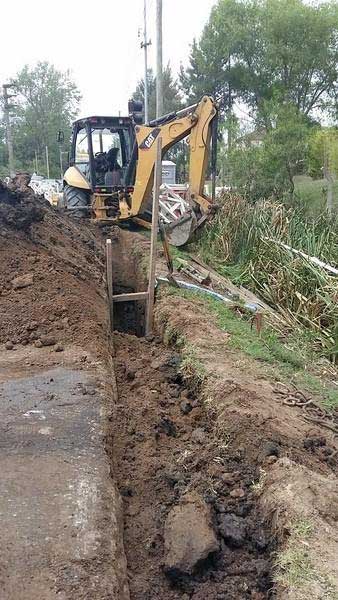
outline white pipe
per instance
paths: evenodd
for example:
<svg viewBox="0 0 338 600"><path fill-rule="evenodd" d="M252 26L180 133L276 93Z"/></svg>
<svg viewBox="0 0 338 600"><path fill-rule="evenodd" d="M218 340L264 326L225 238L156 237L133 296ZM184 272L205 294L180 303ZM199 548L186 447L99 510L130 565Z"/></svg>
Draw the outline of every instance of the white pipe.
<svg viewBox="0 0 338 600"><path fill-rule="evenodd" d="M174 279L178 287L200 292L213 297L223 302L229 306L235 306L236 302L210 289L180 280ZM243 305L243 307L250 311L254 313L258 312L261 308L258 304L245 302ZM157 277L157 282L170 284L171 283L169 279L165 277Z"/></svg>
<svg viewBox="0 0 338 600"><path fill-rule="evenodd" d="M337 269L326 263L325 263L316 257L313 257L301 251L295 249L280 241L267 237L261 238L267 241L272 242L297 255L299 255L308 260L314 264L328 271L333 275L338 276L338 269Z"/></svg>

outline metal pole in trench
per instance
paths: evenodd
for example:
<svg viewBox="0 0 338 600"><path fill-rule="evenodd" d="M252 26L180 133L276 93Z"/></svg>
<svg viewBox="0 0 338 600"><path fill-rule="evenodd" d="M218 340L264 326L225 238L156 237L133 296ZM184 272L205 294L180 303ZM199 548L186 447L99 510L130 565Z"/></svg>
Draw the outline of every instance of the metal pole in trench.
<svg viewBox="0 0 338 600"><path fill-rule="evenodd" d="M159 208L159 204L160 188L162 180L162 138L159 136L157 140L156 157L154 180L153 198L152 207L152 218L151 239L150 256L149 273L148 296L146 320L146 335L152 334L153 326L153 314L154 308L155 286L156 263L158 230Z"/></svg>

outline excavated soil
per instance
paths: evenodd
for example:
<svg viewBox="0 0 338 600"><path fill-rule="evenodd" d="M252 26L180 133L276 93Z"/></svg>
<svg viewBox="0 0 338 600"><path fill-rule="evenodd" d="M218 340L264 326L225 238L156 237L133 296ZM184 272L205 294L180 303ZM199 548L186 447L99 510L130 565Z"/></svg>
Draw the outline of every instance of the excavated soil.
<svg viewBox="0 0 338 600"><path fill-rule="evenodd" d="M166 335L166 328L170 332L178 332L194 350L196 360L202 364L205 370L206 380L203 393L208 399L208 404L211 414L221 422L225 421L228 438L234 446L250 460L261 464L269 448L275 447L275 457L286 457L315 471L329 475L337 472L338 463L337 436L333 430L336 425L338 431L338 415L336 410L328 422L329 427L308 419L305 411L300 408L284 403L278 393L281 383L266 376L263 365L258 361L254 361L230 346L230 336L228 332L220 330L206 312L203 303L197 299L193 301L173 296L163 296L157 305L157 323L162 335Z"/></svg>
<svg viewBox="0 0 338 600"><path fill-rule="evenodd" d="M254 506L270 519L270 536L274 536L273 569L274 593L278 599L303 600L310 597L316 600L334 600L338 595L337 558L338 552L338 481L337 477L338 441L338 416L336 411L321 423L311 417L300 407L285 404L277 392L280 387L277 381L267 376L259 361L254 361L229 345L231 334L218 328L201 301L163 295L156 305L157 326L163 337L174 342L177 337L184 341L185 349L193 353L193 363L203 368L203 380L200 391L208 421L212 425L220 449L224 444L226 456L236 457L240 465L250 465L253 476L247 490L253 493Z"/></svg>
<svg viewBox="0 0 338 600"><path fill-rule="evenodd" d="M114 403L107 427L106 443L111 460L113 478L117 479L124 506L124 542L127 559L131 600L261 600L271 598L298 600L311 596L315 599L332 598L327 591L337 553L337 527L336 486L337 458L335 434L320 426L305 421L301 410L281 403L274 390L276 382L268 381L258 364L228 347L229 335L219 330L200 303L165 295L157 299L156 310L157 337L145 339L143 335L144 307L142 303L116 304L114 314L114 344L117 390L112 376ZM62 352L64 346L87 348L91 355L110 365L110 342L104 274L104 240L108 233L113 244L114 293L145 290L145 266L149 243L136 234L114 228L105 232L89 222L77 222L56 211L27 188L27 177L20 177L8 187L0 184L0 341L11 353L30 345ZM316 582L317 588L307 587L305 595L285 586L284 582L273 583L276 556L292 538L292 522L304 515L315 524L311 548L315 549L314 563L322 575ZM194 531L202 546L205 536L215 539L211 552L204 552L190 570L171 565L168 556L168 530L176 511L181 510L188 498L192 499L192 511L202 505L211 522L194 523ZM203 367L203 379L187 371L180 353L161 342L181 336L194 352L193 360ZM177 553L191 541L187 529L184 525L173 541ZM193 541L190 554L199 555ZM81 597L91 599L84 588Z"/></svg>
<svg viewBox="0 0 338 600"><path fill-rule="evenodd" d="M107 320L106 297L103 280L104 270L104 238L100 230L89 223L79 224L56 211L44 200L34 195L33 191L25 186L26 179L21 176L15 179L9 188L0 183L0 299L1 305L0 342L14 345L52 345L70 343L86 346L101 356L107 351Z"/></svg>
<svg viewBox="0 0 338 600"><path fill-rule="evenodd" d="M119 397L113 415L112 445L114 469L124 501L125 513L125 543L132 599L223 599L235 600L272 598L302 600L310 596L317 600L336 598L337 585L335 564L337 552L337 440L334 432L319 423L307 421L303 409L286 405L276 392L277 382L268 378L261 365L229 347L229 333L219 330L201 302L164 294L157 300L156 315L158 338L147 340L130 335L115 334L115 364ZM197 563L191 573L182 573L181 568L168 568L168 540L172 544L170 525L188 499L193 497L196 511L201 501L208 507L220 548ZM282 554L297 561L301 555L300 571L308 569L296 584L287 583L295 566L291 563L278 570L276 564ZM174 344L178 337L193 355L191 373L179 354L162 344L162 338ZM192 542L183 524L181 531L175 531L174 551L177 555ZM137 266L145 253L144 244L135 237L133 253ZM303 538L292 533L305 523L312 532ZM210 536L205 522L194 533L197 539ZM189 554L197 554L193 542ZM202 379L195 368L204 370ZM124 245L129 235L123 234Z"/></svg>
<svg viewBox="0 0 338 600"><path fill-rule="evenodd" d="M236 600L250 598L260 600L273 597L271 578L271 558L275 545L274 536L270 534L269 523L257 509L252 486L259 476L256 465L245 461L240 453L220 446L219 436L195 390L187 389L180 373L180 357L163 346L160 339L149 341L129 335L115 334L115 361L119 397L113 417L113 453L114 469L124 501L125 517L125 546L129 570L131 598L144 600L190 598L197 600ZM196 567L191 575L164 574L164 524L169 511L188 493L197 494L210 507L214 529L220 541L220 549ZM234 522L230 541L225 541L221 534L226 513Z"/></svg>

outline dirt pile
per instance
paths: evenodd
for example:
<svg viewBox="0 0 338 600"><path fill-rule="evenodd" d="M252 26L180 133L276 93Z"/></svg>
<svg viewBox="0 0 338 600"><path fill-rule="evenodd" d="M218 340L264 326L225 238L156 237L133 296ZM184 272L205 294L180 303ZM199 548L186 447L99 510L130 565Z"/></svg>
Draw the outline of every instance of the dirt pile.
<svg viewBox="0 0 338 600"><path fill-rule="evenodd" d="M2 226L20 230L28 231L31 224L42 220L45 213L45 200L36 196L31 188L27 187L30 180L30 175L26 174L21 174L14 177L7 186L0 179L0 234Z"/></svg>
<svg viewBox="0 0 338 600"><path fill-rule="evenodd" d="M275 535L281 541L279 555L276 555L277 571L276 593L278 598L287 598L293 600L303 600L309 598L313 600L336 600L338 584L337 562L338 550L337 524L338 520L338 480L332 474L328 476L320 475L285 458L276 462L267 474L260 495L260 503L264 511L274 515Z"/></svg>
<svg viewBox="0 0 338 600"><path fill-rule="evenodd" d="M294 540L296 553L311 541L319 557L324 543L331 549L326 555L329 566L336 551L336 510L316 498L331 498L337 486L332 484L337 463L335 433L303 420L299 409L285 405L274 391L275 382L267 381L255 363L229 347L229 333L219 330L202 307L182 297L164 297L157 300L156 313L158 329L167 344L179 341L179 352L163 345L160 337L140 338L125 332L142 333L143 310L141 303L117 304L113 322L122 333L115 333L116 371L119 394L109 419L107 448L111 454L113 476L117 477L124 504L124 544L127 557L132 600L263 600L274 598L304 599L290 585L290 552L280 563L283 577L276 583L274 566L280 547ZM4 343L8 357L21 346L32 345L61 353L66 345L86 348L95 356L107 355L107 308L104 281L104 237L95 225L87 221L76 221L57 211L27 189L27 177L0 188L0 343ZM117 230L113 236L114 288L116 292L144 290L147 244L127 232ZM324 572L311 556L305 597L334 598L325 593L336 585L330 568ZM309 564L307 555L300 567L302 581L305 566ZM313 588L319 581L322 587L316 597ZM310 529L312 538L302 538L304 531ZM293 510L298 493L299 510ZM322 539L316 533L318 522ZM303 496L307 501L304 515ZM291 459L292 467L284 462Z"/></svg>
<svg viewBox="0 0 338 600"><path fill-rule="evenodd" d="M0 299L2 317L0 323L0 342L15 348L19 345L53 346L55 350L61 350L64 343L88 345L95 352L103 351L106 331L106 301L103 280L104 268L103 237L99 229L87 222L78 222L54 210L47 202L36 196L28 186L28 176L22 175L15 178L9 186L0 183ZM86 319L81 318L85 313Z"/></svg>

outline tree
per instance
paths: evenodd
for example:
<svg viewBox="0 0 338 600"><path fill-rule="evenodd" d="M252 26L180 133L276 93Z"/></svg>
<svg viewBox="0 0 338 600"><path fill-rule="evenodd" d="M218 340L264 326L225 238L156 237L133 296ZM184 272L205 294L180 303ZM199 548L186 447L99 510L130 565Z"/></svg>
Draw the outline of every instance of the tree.
<svg viewBox="0 0 338 600"><path fill-rule="evenodd" d="M326 205L328 214L331 218L338 207L334 207L333 202L334 193L333 188L335 179L338 175L338 129L332 128L325 128L314 132L310 139L309 148L309 162L310 174L316 177L324 176L327 183L327 198Z"/></svg>
<svg viewBox="0 0 338 600"><path fill-rule="evenodd" d="M173 78L170 65L167 65L163 72L163 98L164 114L179 110L182 106L182 99L178 87L177 81ZM149 69L147 78L148 86L149 121L156 118L156 78L153 73L152 69ZM132 96L134 100L140 100L144 105L144 80L142 79L138 83L135 91Z"/></svg>
<svg viewBox="0 0 338 600"><path fill-rule="evenodd" d="M306 160L311 127L307 119L292 105L276 106L274 113L270 114L272 126L265 134L259 145L253 145L249 140L246 144L245 139L250 140L250 136L240 138L229 153L228 158L232 175L232 183L240 192L254 200L264 197L274 196L281 199L285 194L293 196L294 190L294 176L304 171L306 166Z"/></svg>
<svg viewBox="0 0 338 600"><path fill-rule="evenodd" d="M65 143L68 147L71 134L71 126L77 112L80 99L80 93L75 83L71 80L69 72L58 71L55 67L47 62L39 62L35 67L31 68L27 65L19 72L15 78L18 93L17 100L18 105L13 122L14 152L19 165L30 170L34 169L35 155L40 159L40 167L45 164L45 148L48 147L50 168L50 176L55 177L60 177L59 148L57 142L57 131L63 130L65 138ZM43 173L47 174L44 166Z"/></svg>
<svg viewBox="0 0 338 600"><path fill-rule="evenodd" d="M266 127L270 126L267 105L271 100L281 103L293 103L299 111L307 115L316 110L324 110L334 105L337 94L338 68L338 4L329 2L316 5L305 4L302 0L220 0L212 10L209 21L205 27L199 42L194 41L191 51L190 64L186 70L181 72L180 80L183 91L193 100L206 92L212 93L221 100L222 106L229 107L229 98L234 96L247 104L255 117L262 118Z"/></svg>

